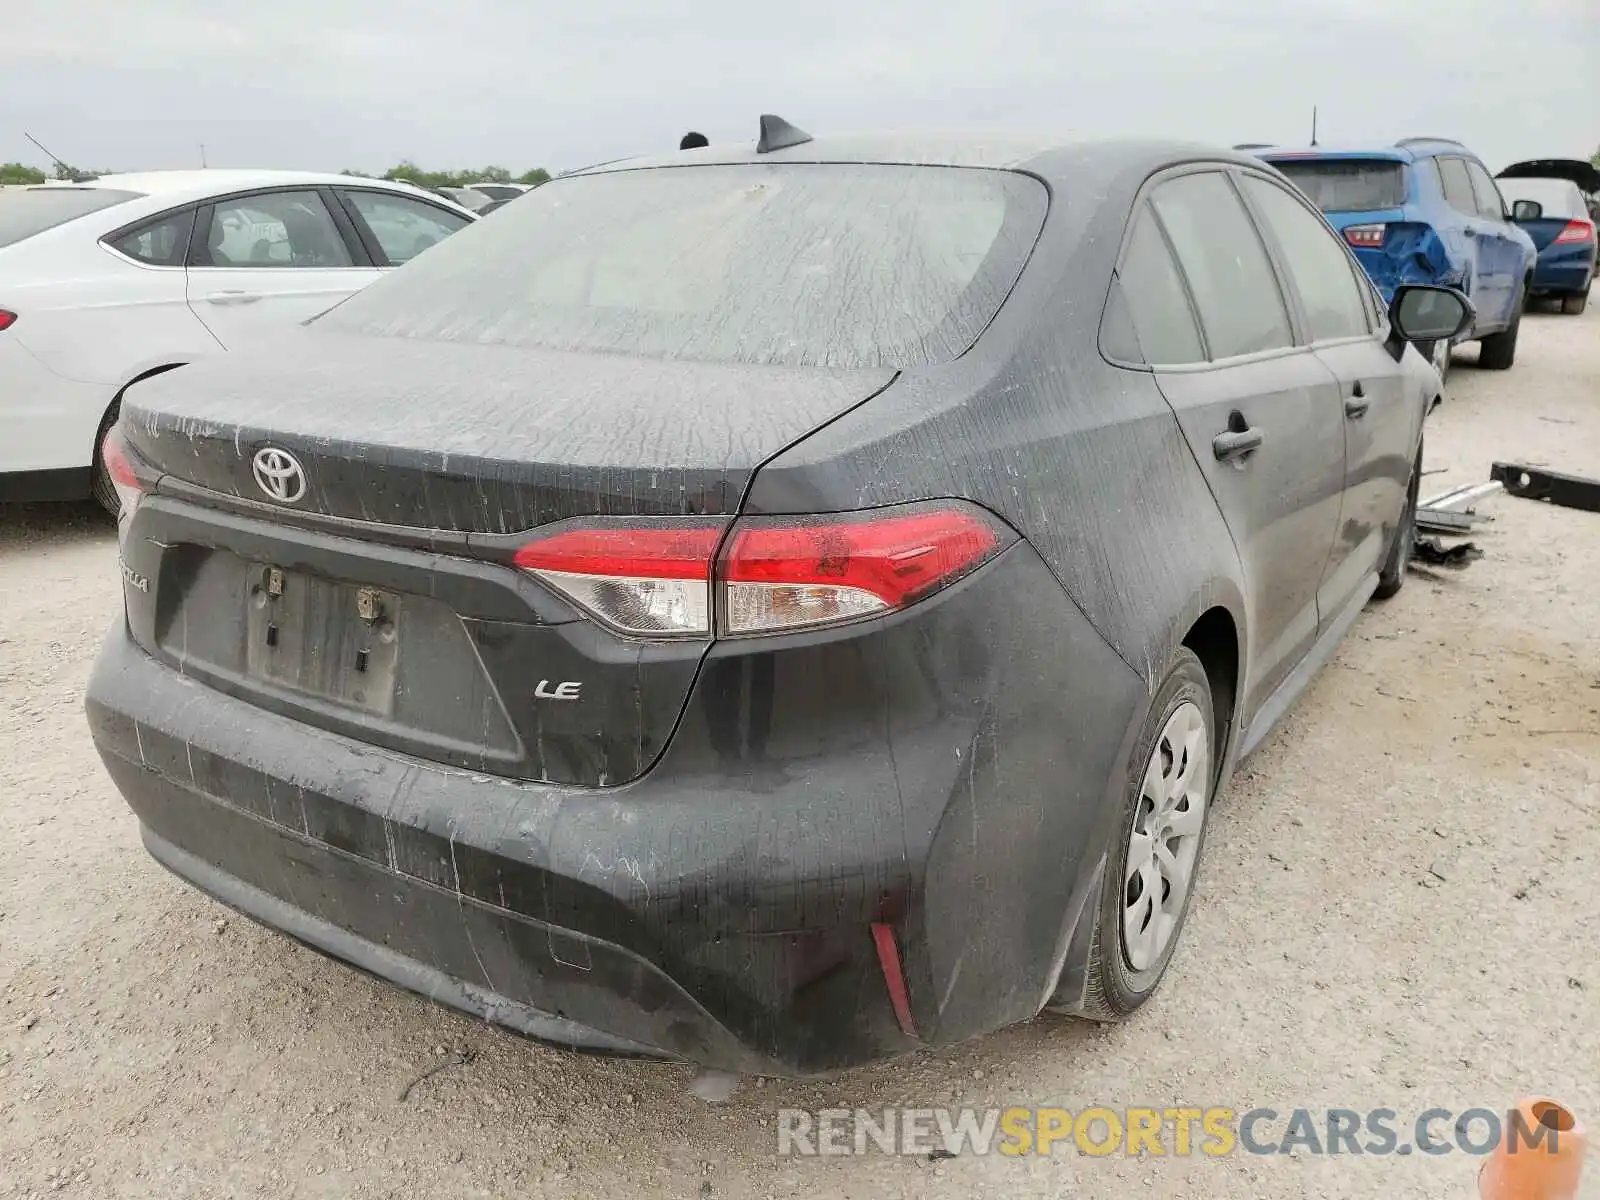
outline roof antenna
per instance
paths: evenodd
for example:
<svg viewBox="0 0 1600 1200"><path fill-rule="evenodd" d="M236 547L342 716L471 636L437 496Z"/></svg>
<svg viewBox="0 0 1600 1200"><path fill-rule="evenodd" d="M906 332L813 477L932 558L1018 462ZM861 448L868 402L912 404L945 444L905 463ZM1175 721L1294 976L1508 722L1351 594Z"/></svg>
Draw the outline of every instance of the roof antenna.
<svg viewBox="0 0 1600 1200"><path fill-rule="evenodd" d="M804 144L813 141L812 136L792 125L779 116L764 113L760 118L760 134L756 150L759 155Z"/></svg>
<svg viewBox="0 0 1600 1200"><path fill-rule="evenodd" d="M1310 146L1314 147L1318 146L1318 113L1317 106L1313 105L1313 109L1312 128Z"/></svg>
<svg viewBox="0 0 1600 1200"><path fill-rule="evenodd" d="M71 173L71 168L64 161L58 158L47 148L30 134L24 131L23 136L45 154L52 162L58 172L58 177L62 177L62 172Z"/></svg>

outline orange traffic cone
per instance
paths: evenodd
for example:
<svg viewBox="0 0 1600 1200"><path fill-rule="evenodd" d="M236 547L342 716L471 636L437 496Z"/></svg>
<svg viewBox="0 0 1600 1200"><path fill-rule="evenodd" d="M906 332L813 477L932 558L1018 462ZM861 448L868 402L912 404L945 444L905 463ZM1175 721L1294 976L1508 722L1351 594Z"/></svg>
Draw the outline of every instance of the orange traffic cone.
<svg viewBox="0 0 1600 1200"><path fill-rule="evenodd" d="M1479 1175L1479 1200L1576 1200L1587 1133L1569 1109L1549 1098L1531 1098L1520 1101L1499 1145Z"/></svg>

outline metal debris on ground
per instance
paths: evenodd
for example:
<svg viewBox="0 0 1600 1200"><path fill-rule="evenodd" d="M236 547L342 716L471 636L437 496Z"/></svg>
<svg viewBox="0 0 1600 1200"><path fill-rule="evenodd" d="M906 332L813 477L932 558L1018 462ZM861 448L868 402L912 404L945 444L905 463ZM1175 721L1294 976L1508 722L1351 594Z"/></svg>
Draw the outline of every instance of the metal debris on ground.
<svg viewBox="0 0 1600 1200"><path fill-rule="evenodd" d="M462 1066L470 1064L476 1057L475 1052L470 1050L462 1050L452 1053L425 1069L410 1080L400 1092L398 1096L399 1102L404 1103L418 1085L439 1072L451 1066Z"/></svg>
<svg viewBox="0 0 1600 1200"><path fill-rule="evenodd" d="M1437 537L1419 537L1415 541L1414 560L1422 564L1457 569L1461 569L1483 557L1483 553L1473 542L1462 542L1448 547Z"/></svg>
<svg viewBox="0 0 1600 1200"><path fill-rule="evenodd" d="M1559 506L1592 512L1600 512L1600 481L1548 470L1540 467L1495 461L1491 469L1491 478L1502 484L1507 492L1514 496L1546 501Z"/></svg>

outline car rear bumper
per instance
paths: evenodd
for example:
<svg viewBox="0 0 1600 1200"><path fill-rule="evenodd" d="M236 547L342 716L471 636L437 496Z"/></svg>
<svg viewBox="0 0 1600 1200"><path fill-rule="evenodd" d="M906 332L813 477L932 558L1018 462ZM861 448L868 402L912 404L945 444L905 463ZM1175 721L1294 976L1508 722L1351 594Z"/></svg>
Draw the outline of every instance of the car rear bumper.
<svg viewBox="0 0 1600 1200"><path fill-rule="evenodd" d="M1025 543L934 600L870 626L776 640L770 651L719 642L706 661L672 746L649 774L625 788L588 790L518 782L438 765L314 728L211 689L148 656L118 623L90 679L87 709L97 748L158 861L222 901L323 951L432 998L546 1041L615 1053L658 1055L736 1071L804 1075L971 1036L1034 1015L1059 979L1080 977L1098 869L1134 728L1148 702L1143 682L1091 629ZM874 923L892 928L908 990L910 1033L892 1004L872 932ZM773 700L774 681L791 697L807 678L840 715Z"/></svg>
<svg viewBox="0 0 1600 1200"><path fill-rule="evenodd" d="M1594 274L1594 250L1587 245L1559 249L1549 248L1540 255L1536 263L1532 284L1533 294L1581 294L1589 288Z"/></svg>

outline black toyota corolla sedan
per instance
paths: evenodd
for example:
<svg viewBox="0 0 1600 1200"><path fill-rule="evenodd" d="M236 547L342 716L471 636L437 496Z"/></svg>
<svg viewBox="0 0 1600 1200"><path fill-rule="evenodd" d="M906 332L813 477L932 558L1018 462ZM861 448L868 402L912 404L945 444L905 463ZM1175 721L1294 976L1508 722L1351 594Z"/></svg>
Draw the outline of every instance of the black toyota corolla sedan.
<svg viewBox="0 0 1600 1200"><path fill-rule="evenodd" d="M759 144L603 165L550 182L272 345L160 375L130 391L105 455L126 502L120 556L126 608L99 657L86 704L96 744L156 860L237 911L417 992L552 1043L756 1072L806 1074L973 1036L1053 1008L1104 1020L1128 1015L1154 991L1180 937L1213 801L1374 595L1398 590L1408 563L1423 421L1440 381L1409 341L1452 336L1470 320L1465 300L1442 289L1402 288L1388 314L1320 213L1268 165L1242 154L1176 144L959 138L820 140L768 118Z"/></svg>

